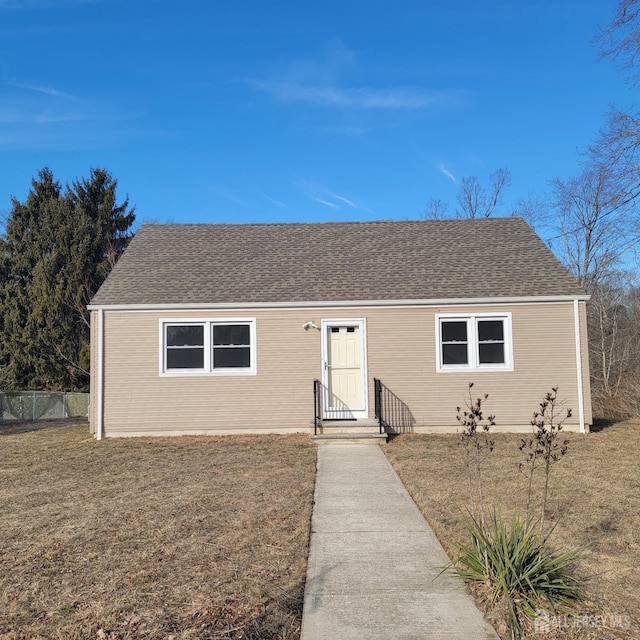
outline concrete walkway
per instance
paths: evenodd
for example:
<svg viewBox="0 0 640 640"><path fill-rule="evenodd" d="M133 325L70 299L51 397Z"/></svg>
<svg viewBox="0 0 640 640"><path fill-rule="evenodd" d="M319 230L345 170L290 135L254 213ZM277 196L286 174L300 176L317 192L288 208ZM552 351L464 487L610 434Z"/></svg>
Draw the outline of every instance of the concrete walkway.
<svg viewBox="0 0 640 640"><path fill-rule="evenodd" d="M301 640L407 640L411 639L464 640L498 640L498 636L482 615L460 581L449 574L438 575L448 559L440 544L379 447L374 444L318 444L318 462L307 578L304 598Z"/></svg>

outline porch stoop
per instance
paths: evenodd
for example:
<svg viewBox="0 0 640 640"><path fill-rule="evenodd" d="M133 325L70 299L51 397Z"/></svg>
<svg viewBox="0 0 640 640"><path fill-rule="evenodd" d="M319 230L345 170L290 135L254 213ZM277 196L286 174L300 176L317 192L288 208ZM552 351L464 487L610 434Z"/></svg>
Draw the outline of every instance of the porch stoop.
<svg viewBox="0 0 640 640"><path fill-rule="evenodd" d="M317 443L321 442L326 443L343 443L375 444L386 441L387 437L387 432L380 433L379 422L373 419L363 419L361 420L323 420L321 424L317 426L317 434L314 434L314 430L313 423L311 423L311 430L310 439Z"/></svg>

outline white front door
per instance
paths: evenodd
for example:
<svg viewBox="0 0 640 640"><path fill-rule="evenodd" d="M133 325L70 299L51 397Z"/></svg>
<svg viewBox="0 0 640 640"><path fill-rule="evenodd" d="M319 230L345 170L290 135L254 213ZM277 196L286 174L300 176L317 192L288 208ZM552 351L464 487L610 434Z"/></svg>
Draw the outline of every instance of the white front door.
<svg viewBox="0 0 640 640"><path fill-rule="evenodd" d="M366 417L366 377L364 351L364 321L327 321L322 322L323 340L323 359L325 396L324 401L324 417L330 419L353 419Z"/></svg>

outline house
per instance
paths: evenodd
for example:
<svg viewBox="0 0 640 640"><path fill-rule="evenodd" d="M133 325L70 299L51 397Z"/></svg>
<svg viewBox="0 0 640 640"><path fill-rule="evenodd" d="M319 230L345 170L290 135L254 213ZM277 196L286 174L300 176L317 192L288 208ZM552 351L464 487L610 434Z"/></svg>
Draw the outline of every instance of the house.
<svg viewBox="0 0 640 640"><path fill-rule="evenodd" d="M146 435L283 433L308 431L311 425L339 419L347 427L366 423L382 412L388 431L447 432L457 431L456 407L464 404L470 381L476 394L489 394L486 410L496 415L499 430L526 431L544 393L558 385L560 398L573 413L565 428L583 433L592 421L590 397L585 293L523 219L513 218L301 224L187 224L143 225L91 303L92 363L90 427L97 438Z"/></svg>

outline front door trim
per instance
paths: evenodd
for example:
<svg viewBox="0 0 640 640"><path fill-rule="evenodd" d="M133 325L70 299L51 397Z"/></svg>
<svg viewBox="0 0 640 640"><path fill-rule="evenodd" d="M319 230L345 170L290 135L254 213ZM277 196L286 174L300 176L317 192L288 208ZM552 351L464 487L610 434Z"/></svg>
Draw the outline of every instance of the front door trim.
<svg viewBox="0 0 640 640"><path fill-rule="evenodd" d="M329 378L328 355L328 338L329 328L333 326L348 327L359 327L361 363L361 383L363 402L362 406L349 411L350 417L357 419L364 419L368 418L368 403L366 333L366 320L363 318L330 318L332 319L321 319L322 353L322 359L321 363L322 373L321 377L324 391L323 406L323 419L339 419L341 416L331 412L329 405Z"/></svg>

